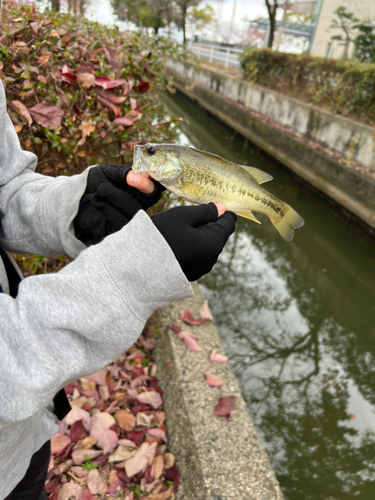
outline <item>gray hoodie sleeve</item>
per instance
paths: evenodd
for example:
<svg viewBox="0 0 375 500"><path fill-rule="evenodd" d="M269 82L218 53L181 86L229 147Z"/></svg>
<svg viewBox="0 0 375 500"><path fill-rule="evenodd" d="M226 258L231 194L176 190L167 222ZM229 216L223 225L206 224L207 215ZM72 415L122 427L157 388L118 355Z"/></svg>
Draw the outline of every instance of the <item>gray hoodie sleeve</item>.
<svg viewBox="0 0 375 500"><path fill-rule="evenodd" d="M169 246L145 213L141 210L130 223L117 233L108 237L102 242L83 251L77 259L58 273L29 277L20 284L18 297L14 299L4 293L0 295L0 427L27 418L48 405L57 390L72 381L100 369L116 358L138 338L147 319L152 312L176 299L193 296L193 292Z"/></svg>
<svg viewBox="0 0 375 500"><path fill-rule="evenodd" d="M73 221L77 213L80 199L86 188L87 171L80 175L70 177L62 176L54 178L34 173L37 161L35 155L29 152L21 150L18 138L11 121L7 114L5 96L2 84L0 82L0 214L1 218L0 241L3 247L10 251L26 253L36 253L42 255L57 255L66 253L75 258L85 247L74 235Z"/></svg>

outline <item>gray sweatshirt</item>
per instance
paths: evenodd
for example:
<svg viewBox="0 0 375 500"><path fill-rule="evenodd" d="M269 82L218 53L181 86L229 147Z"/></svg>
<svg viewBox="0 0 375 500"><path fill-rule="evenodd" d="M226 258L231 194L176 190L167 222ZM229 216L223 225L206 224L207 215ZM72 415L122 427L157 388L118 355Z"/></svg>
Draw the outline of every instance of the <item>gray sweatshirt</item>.
<svg viewBox="0 0 375 500"><path fill-rule="evenodd" d="M17 135L7 114L4 90L0 83L0 245L12 252L29 252L48 256L66 253L76 259L58 273L29 277L21 282L16 300L8 295L9 289L3 264L0 259L0 307L0 500L4 499L24 476L32 454L57 432L56 417L52 412L51 400L59 389L79 378L99 370L115 359L138 338L150 313L176 299L192 296L193 292L169 246L144 212L140 211L128 225L99 244L87 248L75 238L72 222L77 212L80 199L86 187L87 172L77 176L52 178L34 173L36 158L32 153L21 151Z"/></svg>

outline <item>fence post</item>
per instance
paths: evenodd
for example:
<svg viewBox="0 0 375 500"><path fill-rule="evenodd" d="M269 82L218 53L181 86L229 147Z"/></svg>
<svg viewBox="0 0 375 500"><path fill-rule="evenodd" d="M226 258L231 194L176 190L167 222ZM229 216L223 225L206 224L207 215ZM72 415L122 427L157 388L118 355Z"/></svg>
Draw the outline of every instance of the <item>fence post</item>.
<svg viewBox="0 0 375 500"><path fill-rule="evenodd" d="M230 52L230 48L228 47L226 52L225 67L228 67L229 56Z"/></svg>
<svg viewBox="0 0 375 500"><path fill-rule="evenodd" d="M201 53L201 43L199 43L198 48L198 59L200 59Z"/></svg>
<svg viewBox="0 0 375 500"><path fill-rule="evenodd" d="M213 57L214 45L211 45L210 55L209 62L212 63L213 61Z"/></svg>

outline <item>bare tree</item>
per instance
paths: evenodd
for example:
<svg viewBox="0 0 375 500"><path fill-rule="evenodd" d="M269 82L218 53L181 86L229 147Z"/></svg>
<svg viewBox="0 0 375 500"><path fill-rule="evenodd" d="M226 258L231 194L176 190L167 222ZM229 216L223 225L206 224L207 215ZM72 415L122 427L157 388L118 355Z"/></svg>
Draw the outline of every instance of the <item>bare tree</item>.
<svg viewBox="0 0 375 500"><path fill-rule="evenodd" d="M267 42L267 47L271 49L272 49L276 24L276 16L277 10L280 6L282 1L278 0L265 0L266 5L269 17L270 25L269 34Z"/></svg>

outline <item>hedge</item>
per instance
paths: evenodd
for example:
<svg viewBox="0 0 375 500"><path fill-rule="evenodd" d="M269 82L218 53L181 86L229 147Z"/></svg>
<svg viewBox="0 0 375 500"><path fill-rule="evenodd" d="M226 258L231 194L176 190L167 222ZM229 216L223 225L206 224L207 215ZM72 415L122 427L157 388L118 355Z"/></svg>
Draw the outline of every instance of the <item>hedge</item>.
<svg viewBox="0 0 375 500"><path fill-rule="evenodd" d="M134 144L145 142L170 142L173 138L170 122L164 123L160 92L168 87L164 73L164 62L166 57L179 57L178 49L162 38L143 37L132 32L121 32L115 27L107 27L81 17L45 11L39 13L31 4L19 7L16 3L9 2L4 5L0 25L0 79L5 84L9 115L17 131L23 148L35 153L39 158L38 171L52 175L70 175L81 171L89 165L106 162L131 163Z"/></svg>
<svg viewBox="0 0 375 500"><path fill-rule="evenodd" d="M273 51L266 49L245 50L241 56L241 65L245 79L281 93L327 109L336 113L368 123L375 122L375 64L366 64L355 61L339 60L303 55L290 54Z"/></svg>

